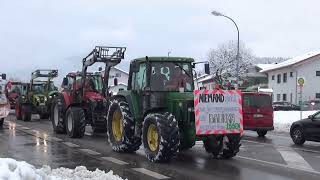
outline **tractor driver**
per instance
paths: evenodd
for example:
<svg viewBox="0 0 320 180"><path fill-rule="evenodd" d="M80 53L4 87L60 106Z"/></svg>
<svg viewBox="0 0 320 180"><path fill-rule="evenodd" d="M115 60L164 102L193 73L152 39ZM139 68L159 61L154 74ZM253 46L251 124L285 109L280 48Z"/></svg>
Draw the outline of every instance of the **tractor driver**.
<svg viewBox="0 0 320 180"><path fill-rule="evenodd" d="M93 92L96 91L94 83L92 79L91 78L87 78L86 81L85 86L85 90L89 92Z"/></svg>
<svg viewBox="0 0 320 180"><path fill-rule="evenodd" d="M155 73L153 75L152 73L151 79L153 90L158 91L163 91L166 83L168 79L167 78L164 74L161 73L161 68L159 64L155 64L154 69Z"/></svg>

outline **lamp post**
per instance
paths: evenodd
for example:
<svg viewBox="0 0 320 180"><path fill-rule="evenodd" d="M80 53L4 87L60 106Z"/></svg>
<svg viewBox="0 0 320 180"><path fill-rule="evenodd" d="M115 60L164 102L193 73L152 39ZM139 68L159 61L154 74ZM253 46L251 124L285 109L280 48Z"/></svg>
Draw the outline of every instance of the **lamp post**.
<svg viewBox="0 0 320 180"><path fill-rule="evenodd" d="M211 14L215 16L221 16L226 18L232 21L234 24L237 30L237 47L236 62L236 81L237 87L238 89L239 73L239 30L237 25L235 21L231 18L221 13L216 11L212 11Z"/></svg>

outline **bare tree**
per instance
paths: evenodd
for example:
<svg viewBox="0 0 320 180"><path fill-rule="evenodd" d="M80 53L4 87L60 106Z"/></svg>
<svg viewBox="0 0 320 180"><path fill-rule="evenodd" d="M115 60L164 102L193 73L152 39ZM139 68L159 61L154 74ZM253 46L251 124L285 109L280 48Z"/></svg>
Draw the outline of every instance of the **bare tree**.
<svg viewBox="0 0 320 180"><path fill-rule="evenodd" d="M216 49L212 49L209 53L208 55L208 59L210 66L210 70L211 74L214 74L214 79L217 84L221 86L222 86L225 80L230 77L236 77L236 60L237 46L236 42L232 41L219 45ZM244 43L240 42L239 68L239 76L243 75L251 64L252 60L253 62L254 57L251 50L247 48L246 48Z"/></svg>

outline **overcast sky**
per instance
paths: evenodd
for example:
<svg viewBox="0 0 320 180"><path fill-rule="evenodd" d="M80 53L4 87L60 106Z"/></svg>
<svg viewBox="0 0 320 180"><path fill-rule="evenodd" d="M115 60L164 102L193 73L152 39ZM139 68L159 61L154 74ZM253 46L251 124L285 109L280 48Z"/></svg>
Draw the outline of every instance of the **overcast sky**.
<svg viewBox="0 0 320 180"><path fill-rule="evenodd" d="M133 58L147 56L166 56L168 51L172 51L171 56L189 56L199 60L205 60L209 50L224 42L236 39L236 31L232 22L227 19L210 15L211 10L217 10L233 18L238 24L240 31L240 38L253 52L257 56L273 56L292 57L311 51L320 49L320 18L319 1L315 0L202 0L163 0L159 1L151 0L57 0L52 1L38 0L0 0L0 72L5 72L25 80L29 80L31 71L37 68L59 68L61 78L68 71L80 69L81 59L96 45L127 46L126 58L119 66L127 71L129 61Z"/></svg>

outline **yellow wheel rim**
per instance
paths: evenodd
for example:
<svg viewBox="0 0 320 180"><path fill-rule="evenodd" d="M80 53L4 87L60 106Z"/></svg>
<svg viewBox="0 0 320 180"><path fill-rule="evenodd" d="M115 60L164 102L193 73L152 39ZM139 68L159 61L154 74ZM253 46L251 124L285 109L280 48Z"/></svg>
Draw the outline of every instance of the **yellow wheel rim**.
<svg viewBox="0 0 320 180"><path fill-rule="evenodd" d="M148 129L147 134L147 139L149 147L151 151L155 151L158 149L159 141L158 143L159 137L159 133L158 135L157 127L153 124L151 124Z"/></svg>
<svg viewBox="0 0 320 180"><path fill-rule="evenodd" d="M116 140L117 141L121 141L122 137L123 128L122 121L122 117L121 112L117 111L113 114L112 123L112 129L113 135Z"/></svg>

